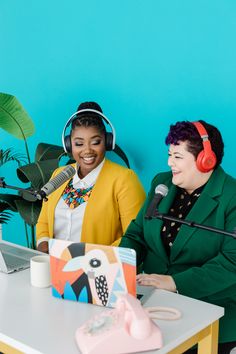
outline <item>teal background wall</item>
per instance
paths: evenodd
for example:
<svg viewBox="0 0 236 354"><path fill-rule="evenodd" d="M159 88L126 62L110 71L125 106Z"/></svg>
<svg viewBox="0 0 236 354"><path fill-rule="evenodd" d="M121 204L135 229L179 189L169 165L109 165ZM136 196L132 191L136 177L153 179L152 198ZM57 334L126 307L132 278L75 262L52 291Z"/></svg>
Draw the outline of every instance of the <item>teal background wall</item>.
<svg viewBox="0 0 236 354"><path fill-rule="evenodd" d="M204 119L215 125L221 130L225 143L225 157L222 166L231 174L236 176L235 156L236 76L236 2L232 0L125 0L116 1L100 0L35 1L29 0L0 1L0 91L15 95L20 101L33 119L36 127L36 132L28 141L32 160L38 142L48 142L61 145L61 134L64 124L80 102L87 100L96 100L117 129L117 142L126 152L130 160L132 168L138 173L147 191L154 174L167 169L167 147L163 144L170 124L180 120L191 120ZM3 229L3 238L24 245L25 241L23 223L16 214ZM18 151L24 152L23 142L18 140L1 130L0 135L2 148L13 147ZM9 163L2 168L0 175L6 176L6 183L13 185L19 182L16 177L14 164Z"/></svg>

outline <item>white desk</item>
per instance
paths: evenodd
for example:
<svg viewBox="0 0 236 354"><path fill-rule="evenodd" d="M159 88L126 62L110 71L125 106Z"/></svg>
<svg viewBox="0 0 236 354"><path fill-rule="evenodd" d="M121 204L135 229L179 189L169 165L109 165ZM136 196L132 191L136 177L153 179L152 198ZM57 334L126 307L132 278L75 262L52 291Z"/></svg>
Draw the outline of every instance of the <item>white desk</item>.
<svg viewBox="0 0 236 354"><path fill-rule="evenodd" d="M51 296L51 288L41 289L35 288L30 285L30 274L28 269L20 272L8 275L0 273L0 343L0 350L8 354L21 352L32 354L78 354L79 352L74 337L76 329L85 321L94 315L105 309L97 306L58 299ZM180 320L174 321L168 321L158 320L157 322L162 331L164 340L164 347L151 353L156 353L160 354L169 353L175 354L180 353L195 343L199 342L199 352L203 354L212 354L216 353L218 337L218 319L223 316L224 312L223 308L192 299L190 298L160 290L156 290L151 296L145 305L148 306L172 306L177 308L182 311L183 316ZM13 350L5 345L17 348Z"/></svg>

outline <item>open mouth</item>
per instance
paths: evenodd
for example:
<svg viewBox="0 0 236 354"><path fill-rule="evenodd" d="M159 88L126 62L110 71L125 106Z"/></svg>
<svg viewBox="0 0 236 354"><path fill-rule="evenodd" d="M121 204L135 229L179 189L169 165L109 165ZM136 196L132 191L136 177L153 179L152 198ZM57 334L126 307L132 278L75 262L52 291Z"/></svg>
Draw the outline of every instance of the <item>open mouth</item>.
<svg viewBox="0 0 236 354"><path fill-rule="evenodd" d="M89 164L94 163L96 158L95 156L90 156L92 157L84 157L81 159L85 162L83 163Z"/></svg>

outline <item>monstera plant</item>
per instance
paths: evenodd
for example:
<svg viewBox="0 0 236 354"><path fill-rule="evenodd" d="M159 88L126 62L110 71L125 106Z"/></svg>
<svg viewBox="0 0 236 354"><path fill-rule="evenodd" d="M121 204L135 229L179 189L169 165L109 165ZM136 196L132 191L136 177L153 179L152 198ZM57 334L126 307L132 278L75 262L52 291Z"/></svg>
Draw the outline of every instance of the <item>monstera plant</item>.
<svg viewBox="0 0 236 354"><path fill-rule="evenodd" d="M58 165L60 157L64 155L63 147L41 143L37 145L34 162L31 163L29 151L27 142L27 138L33 135L35 130L34 123L17 98L8 94L0 93L0 127L15 137L19 139L23 140L26 154L14 153L11 148L4 150L0 149L0 164L1 166L7 162L14 161L17 163L17 175L21 182L30 183L30 186L25 189L36 190L41 188L49 179L53 171ZM3 193L0 194L0 223L5 223L10 221L11 211L19 213L24 221L26 234L27 246L34 248L35 244L34 227L37 221L38 216L41 209L41 201L37 201L36 198L29 193L23 191L17 194ZM29 239L27 224L31 230L31 242ZM2 187L4 182L2 179Z"/></svg>
<svg viewBox="0 0 236 354"><path fill-rule="evenodd" d="M0 150L0 167L1 167L8 162L13 161L15 161L20 167L22 156L22 155L15 153L10 149L5 149L7 150ZM0 202L0 224L7 223L8 220L10 219L11 213L8 212L9 206L6 202ZM4 181L1 179L0 183L2 183Z"/></svg>
<svg viewBox="0 0 236 354"><path fill-rule="evenodd" d="M28 192L36 191L40 190L49 180L54 170L59 166L59 162L61 157L65 155L64 149L60 146L49 144L43 143L39 143L36 149L35 158L34 162L17 168L17 175L21 182L26 183L30 183L30 187L24 191L20 191L20 200L18 195L17 198L12 197L11 204L12 207L16 206L17 211L19 212L25 223L31 227L31 240L30 247L35 248L35 236L34 234L35 228L42 205L42 201L37 199L33 194ZM0 194L0 200L2 197Z"/></svg>
<svg viewBox="0 0 236 354"><path fill-rule="evenodd" d="M11 95L3 93L0 93L0 127L17 138L22 139L24 142L28 162L30 162L29 152L26 139L34 133L34 125L31 119L28 114L20 103L17 98ZM4 165L10 161L15 161L19 165L26 162L23 154L18 153L14 153L11 148L3 149L3 147L0 151L0 166ZM9 219L11 214L7 210L13 210L7 199L3 200L0 200L0 223L6 223Z"/></svg>
<svg viewBox="0 0 236 354"><path fill-rule="evenodd" d="M16 162L19 168L22 163L25 163L26 160L24 155L19 153L15 153L12 149L9 148L5 150L1 149L0 152L0 167L9 162ZM0 233L2 233L2 224L6 223L9 221L12 214L8 210L12 209L6 201L0 201ZM1 178L0 183L0 187L2 182L4 182L2 178L0 177Z"/></svg>
<svg viewBox="0 0 236 354"><path fill-rule="evenodd" d="M43 143L39 143L36 149L35 161L25 165L19 165L16 171L20 181L24 183L30 183L29 187L21 190L16 194L0 194L0 207L5 205L5 208L15 212L18 212L24 221L25 225L26 239L28 247L35 248L35 228L42 205L42 201L37 199L32 193L32 192L40 190L45 183L50 179L52 173L59 165L60 158L65 154L63 148L59 146ZM3 219L6 223L9 219L9 215L3 215ZM31 237L29 237L27 225L31 228Z"/></svg>

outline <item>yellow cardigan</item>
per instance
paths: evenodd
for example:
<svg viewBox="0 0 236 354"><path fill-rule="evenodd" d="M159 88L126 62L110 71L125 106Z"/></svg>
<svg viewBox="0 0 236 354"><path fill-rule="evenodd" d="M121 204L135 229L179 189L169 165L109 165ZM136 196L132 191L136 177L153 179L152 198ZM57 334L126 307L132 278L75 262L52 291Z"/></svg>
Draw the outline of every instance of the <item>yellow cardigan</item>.
<svg viewBox="0 0 236 354"><path fill-rule="evenodd" d="M133 171L106 159L94 186L86 207L83 222L81 236L81 242L109 245L111 244L118 245L120 241L120 237L124 234L131 220L135 218L145 198L145 192L137 176ZM41 239L53 238L54 222L54 214L55 208L68 182L67 181L59 188L48 197L48 201L43 204L36 228L36 235L37 243ZM61 167L54 171L53 177L66 167Z"/></svg>

